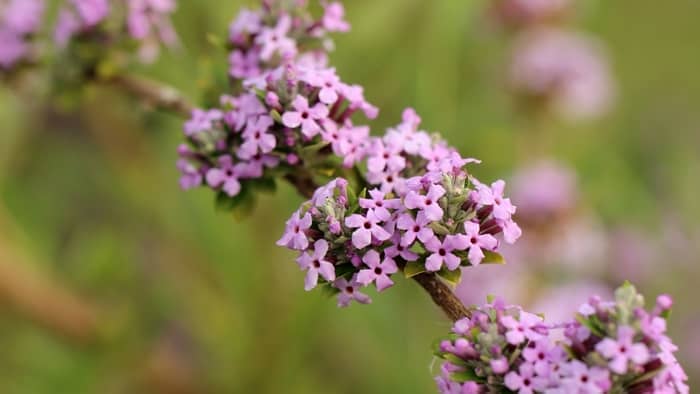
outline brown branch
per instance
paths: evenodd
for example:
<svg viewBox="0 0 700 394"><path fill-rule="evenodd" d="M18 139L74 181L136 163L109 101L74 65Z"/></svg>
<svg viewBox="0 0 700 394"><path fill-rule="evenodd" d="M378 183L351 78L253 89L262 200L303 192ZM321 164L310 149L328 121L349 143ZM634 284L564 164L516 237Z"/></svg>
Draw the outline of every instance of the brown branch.
<svg viewBox="0 0 700 394"><path fill-rule="evenodd" d="M194 106L189 102L173 88L147 79L127 76L114 76L107 81L156 107L169 110L183 117L189 117ZM413 277L430 296L433 301L453 322L469 315L469 311L448 286L434 274L425 273ZM297 190L300 195L306 198L311 198L318 186L307 172L295 172L286 175L285 179Z"/></svg>
<svg viewBox="0 0 700 394"><path fill-rule="evenodd" d="M195 108L177 89L146 78L127 75L115 75L99 80L119 88L125 91L136 98L141 100L148 105L157 108L169 111L186 118L190 117L191 113Z"/></svg>
<svg viewBox="0 0 700 394"><path fill-rule="evenodd" d="M466 317L470 316L470 312L454 293L449 286L434 274L430 273L423 273L412 277L431 297L434 303L441 308L444 313L453 321L456 321Z"/></svg>

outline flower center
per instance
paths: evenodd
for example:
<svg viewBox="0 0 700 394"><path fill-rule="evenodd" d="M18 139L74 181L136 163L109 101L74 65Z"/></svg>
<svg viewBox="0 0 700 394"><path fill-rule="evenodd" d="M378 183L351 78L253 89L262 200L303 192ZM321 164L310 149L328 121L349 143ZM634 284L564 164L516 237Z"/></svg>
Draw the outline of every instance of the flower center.
<svg viewBox="0 0 700 394"><path fill-rule="evenodd" d="M354 288L351 286L347 286L346 288L346 292L352 294L354 293Z"/></svg>
<svg viewBox="0 0 700 394"><path fill-rule="evenodd" d="M440 256L445 256L447 253L445 249L440 249L438 253L439 253Z"/></svg>
<svg viewBox="0 0 700 394"><path fill-rule="evenodd" d="M376 267L374 270L374 273L377 275L381 275L382 273L382 269L380 267Z"/></svg>
<svg viewBox="0 0 700 394"><path fill-rule="evenodd" d="M426 199L425 201L425 205L432 205L433 201L430 199Z"/></svg>
<svg viewBox="0 0 700 394"><path fill-rule="evenodd" d="M315 268L319 268L320 266L320 262L319 260L315 260L313 261L313 265Z"/></svg>
<svg viewBox="0 0 700 394"><path fill-rule="evenodd" d="M302 112L301 117L304 119L308 119L309 117L309 113L307 112Z"/></svg>

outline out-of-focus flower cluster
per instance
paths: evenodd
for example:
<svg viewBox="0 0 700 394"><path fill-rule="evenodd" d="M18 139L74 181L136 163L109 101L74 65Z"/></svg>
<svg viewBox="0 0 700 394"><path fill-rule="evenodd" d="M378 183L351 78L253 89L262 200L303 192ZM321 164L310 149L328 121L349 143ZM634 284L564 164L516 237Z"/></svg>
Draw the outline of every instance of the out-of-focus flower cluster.
<svg viewBox="0 0 700 394"><path fill-rule="evenodd" d="M443 362L436 380L440 392L450 394L498 392L509 393L688 393L687 377L673 354L678 349L666 334L666 318L672 302L666 294L658 297L656 305L651 311L644 310L644 302L633 286L626 284L615 292L615 301L603 301L598 297L591 297L590 301L580 307L575 320L559 324L547 324L540 316L529 313L516 306L508 306L499 300L474 310L471 316L455 323L452 334L438 343L435 353Z"/></svg>
<svg viewBox="0 0 700 394"><path fill-rule="evenodd" d="M261 8L254 10L243 9L230 26L229 41L231 51L229 56L230 76L235 79L242 79L256 77L281 64L284 59L293 58L299 55L301 64L323 67L327 64L327 51L332 50L333 44L327 33L350 31L350 26L344 19L344 9L341 3L331 3L321 2L325 13L319 18L314 18L305 6L306 1L270 0L262 2Z"/></svg>
<svg viewBox="0 0 700 394"><path fill-rule="evenodd" d="M286 231L277 244L301 252L297 262L306 272L306 291L316 287L319 274L328 285L340 292L339 305L344 307L360 287L374 284L380 292L392 285L391 275L401 269L408 278L425 272L434 272L453 283L458 283L462 266L502 262L502 258L497 252L500 242L495 236L502 234L505 241L512 243L520 236L520 229L512 219L516 209L503 194L505 183L499 180L490 186L483 184L467 173L464 166L473 160L462 158L453 151L430 167L414 168L415 176L404 180L400 193L392 189L371 188L357 196L348 188L348 181L340 178L317 190L313 198L302 206L287 223ZM400 152L393 152L385 161L406 159ZM370 155L368 161L379 160L384 155ZM412 144L411 139L404 139L403 143ZM367 301L364 295L357 301Z"/></svg>
<svg viewBox="0 0 700 394"><path fill-rule="evenodd" d="M32 39L36 34L40 28L45 6L43 0L0 0L0 71L10 69L22 61L31 57L32 47Z"/></svg>
<svg viewBox="0 0 700 394"><path fill-rule="evenodd" d="M171 14L176 10L176 0L131 0L121 1L99 0L66 0L59 12L58 20L54 30L54 40L59 47L65 47L73 42L104 45L119 43L125 38L133 39L139 46L139 57L144 62L152 62L157 57L161 43L172 48L177 45L178 39L170 20ZM120 37L125 31L127 36Z"/></svg>
<svg viewBox="0 0 700 394"><path fill-rule="evenodd" d="M490 9L500 25L510 28L515 34L511 56L508 79L511 87L528 109L545 107L569 120L580 120L598 117L603 114L611 107L614 96L614 83L607 61L607 57L600 43L572 29L568 22L571 16L575 14L576 0L497 0Z"/></svg>

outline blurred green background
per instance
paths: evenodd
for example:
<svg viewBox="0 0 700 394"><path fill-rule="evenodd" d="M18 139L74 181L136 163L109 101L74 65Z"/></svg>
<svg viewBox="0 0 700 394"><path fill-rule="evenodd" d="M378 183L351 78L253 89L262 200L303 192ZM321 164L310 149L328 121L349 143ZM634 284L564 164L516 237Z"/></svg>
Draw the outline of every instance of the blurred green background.
<svg viewBox="0 0 700 394"><path fill-rule="evenodd" d="M211 191L179 191L175 149L180 141L181 120L164 113L149 112L113 90L89 86L82 104L72 112L61 110L34 96L2 86L0 94L0 272L0 393L434 393L429 345L450 326L415 283L398 278L396 287L374 298L374 304L341 310L318 292L306 293L292 254L274 245L288 216L302 200L283 184L274 196L263 196L253 216L241 222L214 210ZM399 121L403 107L415 106L428 130L439 131L464 154L485 160L475 173L483 180L507 179L517 168L550 156L576 169L584 205L608 227L626 226L640 229L658 239L679 238L654 262L657 272L639 287L651 297L666 291L676 298L671 334L681 345L686 370L700 378L700 327L698 259L700 240L700 110L700 3L694 0L657 1L585 1L577 26L600 37L607 43L618 87L617 103L611 113L600 121L574 125L554 120L534 124L518 113L503 82L508 38L491 27L484 17L485 2L457 0L354 0L345 2L353 33L338 37L332 61L345 81L364 85L368 99L382 109L379 119L371 123L375 135ZM135 70L179 87L191 97L212 83L209 73L224 66L225 56L208 43L207 33L224 36L229 22L244 1L182 0L174 20L184 44L180 52L164 54L155 66Z"/></svg>

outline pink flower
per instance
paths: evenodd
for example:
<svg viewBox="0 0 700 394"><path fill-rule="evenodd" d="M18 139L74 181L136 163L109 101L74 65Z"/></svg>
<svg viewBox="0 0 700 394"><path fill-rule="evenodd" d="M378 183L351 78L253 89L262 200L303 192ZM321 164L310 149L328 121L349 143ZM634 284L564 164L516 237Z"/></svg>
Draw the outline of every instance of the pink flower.
<svg viewBox="0 0 700 394"><path fill-rule="evenodd" d="M512 205L510 199L504 197L505 182L502 179L493 183L490 188L488 186L478 183L477 188L479 195L479 202L480 204L493 206L493 216L497 219L505 221L510 219L517 209Z"/></svg>
<svg viewBox="0 0 700 394"><path fill-rule="evenodd" d="M263 28L256 38L255 42L261 46L260 58L265 61L269 61L272 57L274 53L278 53L282 57L296 55L297 51L296 42L287 36L291 28L292 19L287 15L282 15L276 27L272 28Z"/></svg>
<svg viewBox="0 0 700 394"><path fill-rule="evenodd" d="M258 61L259 55L254 49L247 52L244 52L240 50L234 50L229 56L229 72L230 76L237 79L241 79L258 76L261 72Z"/></svg>
<svg viewBox="0 0 700 394"><path fill-rule="evenodd" d="M386 144L380 139L373 139L373 142L368 153L369 157L367 163L368 171L374 173L398 172L404 169L406 165L406 161L404 157L401 156L401 147L398 145L392 145Z"/></svg>
<svg viewBox="0 0 700 394"><path fill-rule="evenodd" d="M614 372L620 374L625 374L628 369L628 365L631 361L635 365L640 366L646 363L649 359L649 349L642 343L634 343L633 339L635 332L631 327L625 326L618 327L617 340L606 338L596 345L596 351L609 360L609 368Z"/></svg>
<svg viewBox="0 0 700 394"><path fill-rule="evenodd" d="M312 218L309 212L305 213L303 217L300 217L300 212L297 210L287 222L285 232L280 240L277 241L277 245L299 250L305 250L309 244L305 231L311 228Z"/></svg>
<svg viewBox="0 0 700 394"><path fill-rule="evenodd" d="M419 256L406 247L401 244L401 237L399 233L395 232L391 240L391 245L384 250L385 255L389 257L394 258L399 257L406 261L416 261Z"/></svg>
<svg viewBox="0 0 700 394"><path fill-rule="evenodd" d="M298 95L291 104L295 111L286 111L282 117L283 123L286 127L295 128L301 126L301 131L306 137L310 138L321 132L321 128L318 122L327 118L328 114L328 109L325 105L318 103L310 109L308 101L305 97Z"/></svg>
<svg viewBox="0 0 700 394"><path fill-rule="evenodd" d="M405 231L401 237L401 245L407 247L413 244L416 238L425 243L434 237L434 232L428 225L432 222L426 218L424 212L419 212L414 220L413 216L409 213L405 213L399 216L396 225L398 229Z"/></svg>
<svg viewBox="0 0 700 394"><path fill-rule="evenodd" d="M274 135L267 132L274 123L272 119L268 116L264 115L259 117L254 121L249 121L246 129L243 134L244 140L237 153L241 159L247 160L259 153L269 153L273 151L276 146L276 139Z"/></svg>
<svg viewBox="0 0 700 394"><path fill-rule="evenodd" d="M322 20L323 28L330 32L346 32L350 30L350 24L344 20L345 11L342 3L336 2L330 3L323 2L324 14Z"/></svg>
<svg viewBox="0 0 700 394"><path fill-rule="evenodd" d="M308 271L305 280L305 290L309 291L316 287L319 274L329 282L333 282L335 279L335 268L333 264L326 260L324 260L328 251L328 241L319 238L314 244L314 249L312 253L305 252L296 260L302 269Z"/></svg>
<svg viewBox="0 0 700 394"><path fill-rule="evenodd" d="M369 269L360 270L357 276L357 282L365 286L366 286L374 282L378 291L382 291L387 288L392 286L395 283L390 279L389 275L396 273L398 269L393 259L385 256L383 262L380 258L380 254L374 250L369 250L364 256L362 260Z"/></svg>
<svg viewBox="0 0 700 394"><path fill-rule="evenodd" d="M428 220L437 221L442 219L444 212L439 204L439 200L446 192L442 186L436 185L431 185L427 195L421 195L414 191L410 191L406 197L404 202L406 207L410 209L420 209Z"/></svg>
<svg viewBox="0 0 700 394"><path fill-rule="evenodd" d="M334 69L323 69L321 70L308 70L302 79L310 85L320 89L318 95L320 101L325 104L330 105L335 104L339 97L338 93L342 86L342 84Z"/></svg>
<svg viewBox="0 0 700 394"><path fill-rule="evenodd" d="M380 241L387 241L392 235L379 225L382 221L375 213L373 210L369 210L365 216L358 214L354 214L346 218L345 225L351 228L356 228L352 235L352 243L356 248L361 249L371 244L373 237Z"/></svg>
<svg viewBox="0 0 700 394"><path fill-rule="evenodd" d="M239 171L238 167L234 165L231 156L227 155L219 157L219 167L210 169L206 174L206 179L209 186L216 188L223 187L224 192L231 197L235 196L240 192L241 188L239 180Z"/></svg>
<svg viewBox="0 0 700 394"><path fill-rule="evenodd" d="M339 278L334 282L333 286L341 291L338 296L338 307L347 307L352 300L362 304L367 304L371 303L370 297L365 294L358 291L361 284L357 282L356 277L349 281L344 278Z"/></svg>
<svg viewBox="0 0 700 394"><path fill-rule="evenodd" d="M425 266L427 270L432 272L439 271L444 263L450 271L459 268L462 260L451 252L458 250L459 243L454 236L448 235L442 243L439 238L435 236L426 242L425 243L426 249L432 253L426 260Z"/></svg>
<svg viewBox="0 0 700 394"><path fill-rule="evenodd" d="M527 339L532 340L539 340L542 336L540 333L536 331L542 324L542 319L538 316L528 312L522 311L520 313L519 320L517 320L512 316L508 315L501 317L500 321L503 326L509 330L506 333L506 338L509 343L515 345L522 343Z"/></svg>
<svg viewBox="0 0 700 394"><path fill-rule="evenodd" d="M533 366L526 362L520 365L518 372L511 372L506 375L504 381L507 388L520 394L531 394L537 391L538 392L546 388L546 380L536 376Z"/></svg>
<svg viewBox="0 0 700 394"><path fill-rule="evenodd" d="M375 189L369 191L370 199L364 198L359 199L359 206L366 209L372 209L378 218L379 218L383 221L388 221L391 217L390 209L394 210L399 208L401 204L399 199L385 199L386 193L385 193Z"/></svg>
<svg viewBox="0 0 700 394"><path fill-rule="evenodd" d="M563 392L577 394L602 394L607 391L610 385L609 371L595 366L589 368L582 362L578 360L573 360L570 362L562 365L561 370L562 377L560 382Z"/></svg>
<svg viewBox="0 0 700 394"><path fill-rule="evenodd" d="M464 223L464 227L466 234L469 247L468 258L472 265L479 265L485 256L482 249L485 249L490 251L495 250L498 245L498 240L490 234L480 234L480 227L478 223L468 221Z"/></svg>

